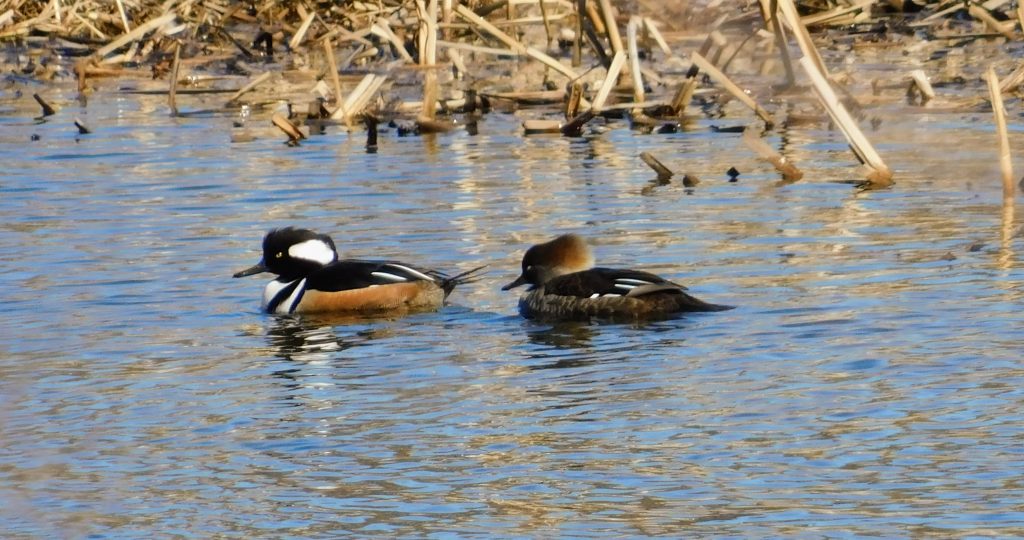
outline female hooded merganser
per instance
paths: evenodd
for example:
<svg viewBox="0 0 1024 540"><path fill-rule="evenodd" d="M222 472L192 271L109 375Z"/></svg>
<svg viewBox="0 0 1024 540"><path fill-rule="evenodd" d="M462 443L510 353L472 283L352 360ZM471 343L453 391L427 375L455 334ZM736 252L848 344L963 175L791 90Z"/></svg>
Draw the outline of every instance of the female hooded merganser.
<svg viewBox="0 0 1024 540"><path fill-rule="evenodd" d="M234 274L236 278L267 272L278 275L265 288L262 305L267 312L280 314L338 312L376 314L398 311L417 311L437 309L457 285L471 281L482 267L451 277L434 270L427 270L392 261L360 260L339 260L334 242L329 236L306 229L288 228L270 230L263 239L263 257L256 265Z"/></svg>
<svg viewBox="0 0 1024 540"><path fill-rule="evenodd" d="M501 289L507 290L526 284L532 287L520 298L519 309L523 316L528 318L587 319L593 317L642 319L669 317L673 313L728 310L733 307L707 303L688 294L685 287L650 273L631 269L593 268L594 258L585 240L576 234L565 234L545 243L532 246L526 252L522 261L522 275Z"/></svg>

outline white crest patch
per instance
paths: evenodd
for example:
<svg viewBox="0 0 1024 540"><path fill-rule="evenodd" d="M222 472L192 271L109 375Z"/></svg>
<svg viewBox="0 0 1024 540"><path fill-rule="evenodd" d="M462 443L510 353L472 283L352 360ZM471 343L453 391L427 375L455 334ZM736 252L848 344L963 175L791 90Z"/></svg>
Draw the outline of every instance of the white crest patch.
<svg viewBox="0 0 1024 540"><path fill-rule="evenodd" d="M290 246L288 250L289 255L293 258L306 260L316 262L325 265L329 264L335 260L336 254L326 242L317 239L309 240Z"/></svg>

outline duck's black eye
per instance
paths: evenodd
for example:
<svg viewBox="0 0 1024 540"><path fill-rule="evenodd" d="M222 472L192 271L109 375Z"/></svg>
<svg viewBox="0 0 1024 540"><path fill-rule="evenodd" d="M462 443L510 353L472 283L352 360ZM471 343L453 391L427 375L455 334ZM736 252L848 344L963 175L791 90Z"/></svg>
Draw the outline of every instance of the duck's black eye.
<svg viewBox="0 0 1024 540"><path fill-rule="evenodd" d="M282 258L284 254L283 252L278 252L275 254L275 258L278 259Z"/></svg>

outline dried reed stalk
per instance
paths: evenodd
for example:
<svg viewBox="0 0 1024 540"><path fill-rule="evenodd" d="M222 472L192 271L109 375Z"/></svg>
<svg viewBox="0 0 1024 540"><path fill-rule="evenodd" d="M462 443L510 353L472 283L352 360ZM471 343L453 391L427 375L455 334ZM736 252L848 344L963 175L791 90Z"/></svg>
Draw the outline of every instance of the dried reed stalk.
<svg viewBox="0 0 1024 540"><path fill-rule="evenodd" d="M240 97L271 77L271 72L268 71L263 73L245 85L232 95L227 101L225 106L229 107L235 103Z"/></svg>
<svg viewBox="0 0 1024 540"><path fill-rule="evenodd" d="M42 108L42 116L44 117L53 115L57 112L53 107L38 94L34 92L33 97Z"/></svg>
<svg viewBox="0 0 1024 540"><path fill-rule="evenodd" d="M482 30L502 42L517 54L523 55L526 54L526 47L518 41L493 25L463 5L460 5L455 8L455 13L467 21L477 26Z"/></svg>
<svg viewBox="0 0 1024 540"><path fill-rule="evenodd" d="M74 124L77 129L79 134L88 134L92 133L91 129L78 118L76 117L74 120Z"/></svg>
<svg viewBox="0 0 1024 540"><path fill-rule="evenodd" d="M1013 72L1000 82L1000 91L1003 93L1008 93L1018 88L1024 81L1024 64L1020 64ZM1024 5L1023 1L1020 5Z"/></svg>
<svg viewBox="0 0 1024 540"><path fill-rule="evenodd" d="M1017 39L1013 32L993 17L991 13L986 9L976 4L971 3L968 8L968 13L973 17L981 21L984 25L1001 34L1009 40Z"/></svg>
<svg viewBox="0 0 1024 540"><path fill-rule="evenodd" d="M323 45L332 81L334 93L335 101L336 104L340 105L342 101L342 90L337 66L334 53L332 40L328 38L323 41Z"/></svg>
<svg viewBox="0 0 1024 540"><path fill-rule="evenodd" d="M316 11L308 13L297 31L289 42L290 49L295 50L303 42L308 31L312 23L316 17Z"/></svg>
<svg viewBox="0 0 1024 540"><path fill-rule="evenodd" d="M139 39L147 33L151 31L162 27L176 21L177 15L173 11L154 18L124 34L105 46L96 51L92 56L93 59L99 60L103 63L110 63L108 59L104 59L108 54L121 47Z"/></svg>
<svg viewBox="0 0 1024 540"><path fill-rule="evenodd" d="M779 18L778 0L760 0L761 14L767 26L770 26L776 48L779 52L786 76L786 86L790 87L794 85L796 80L791 57L789 52L784 28Z"/></svg>
<svg viewBox="0 0 1024 540"><path fill-rule="evenodd" d="M583 92L584 88L582 82L576 81L571 84L569 95L566 100L564 115L567 121L578 115L581 105Z"/></svg>
<svg viewBox="0 0 1024 540"><path fill-rule="evenodd" d="M1006 120L1006 114L1001 93L999 89L999 81L994 69L991 65L986 72L986 79L990 94L990 98L996 125L999 144L999 159L1002 173L1003 189L1003 198L1010 198L1014 197L1013 170L1009 144Z"/></svg>
<svg viewBox="0 0 1024 540"><path fill-rule="evenodd" d="M648 152L642 152L640 155L641 160L656 172L658 180L669 180L674 174L674 172L668 168L652 155Z"/></svg>
<svg viewBox="0 0 1024 540"><path fill-rule="evenodd" d="M643 104L645 96L642 75L639 58L639 50L637 40L637 33L643 20L639 17L633 15L630 19L627 25L627 35L628 53L630 64L630 70L633 83L633 88L634 102Z"/></svg>
<svg viewBox="0 0 1024 540"><path fill-rule="evenodd" d="M116 0L116 3L122 24L125 32L130 32L131 30L126 13L123 2L122 0Z"/></svg>
<svg viewBox="0 0 1024 540"><path fill-rule="evenodd" d="M921 94L923 102L927 102L935 98L935 93L924 70L919 69L911 71L911 75L914 85Z"/></svg>
<svg viewBox="0 0 1024 540"><path fill-rule="evenodd" d="M611 91L615 85L617 79L626 60L625 52L620 52L616 53L609 68L605 78L592 104L591 109L595 112L600 112L603 108Z"/></svg>
<svg viewBox="0 0 1024 540"><path fill-rule="evenodd" d="M614 54L625 52L621 37L619 33L613 9L610 0L598 0L601 15L602 15L608 39Z"/></svg>
<svg viewBox="0 0 1024 540"><path fill-rule="evenodd" d="M794 4L793 0L772 0L778 2L778 7L785 21L792 31L797 42L804 56L810 59L813 63L817 72L828 78L828 72L820 55L812 40L806 27L802 22Z"/></svg>
<svg viewBox="0 0 1024 540"><path fill-rule="evenodd" d="M811 80L813 89L834 123L840 128L860 162L869 168L867 179L871 187L887 187L892 185L892 172L884 163L873 147L861 131L838 98L822 72L820 72L811 58L804 56L799 62Z"/></svg>
<svg viewBox="0 0 1024 540"><path fill-rule="evenodd" d="M178 110L176 106L176 96L180 66L180 54L181 44L176 42L173 62L170 74L168 101L171 116L178 116Z"/></svg>
<svg viewBox="0 0 1024 540"><path fill-rule="evenodd" d="M275 113L272 117L272 123L288 136L290 145L298 145L300 140L307 138L299 129L296 125L291 122L286 116L280 113Z"/></svg>
<svg viewBox="0 0 1024 540"><path fill-rule="evenodd" d="M658 29L655 22L650 17L644 17L643 22L645 27L663 52L667 57L671 57L672 53L671 49Z"/></svg>
<svg viewBox="0 0 1024 540"><path fill-rule="evenodd" d="M752 109L769 127L774 125L774 120L771 114L760 106L751 98L738 86L734 83L723 73L697 52L693 52L691 56L693 63L706 73L710 77L719 83L737 99L742 103Z"/></svg>
<svg viewBox="0 0 1024 540"><path fill-rule="evenodd" d="M402 59L409 63L414 63L414 59L407 51L404 44L394 33L386 19L378 19L370 28L370 33L386 39L398 53Z"/></svg>
<svg viewBox="0 0 1024 540"><path fill-rule="evenodd" d="M799 180L803 177L803 173L785 157L780 154L763 141L753 130L748 128L744 130L742 139L747 146L753 150L763 159L771 163L782 175L784 180L791 182Z"/></svg>
<svg viewBox="0 0 1024 540"><path fill-rule="evenodd" d="M437 27L438 7L437 0L430 0L426 5L423 0L416 0L417 13L420 19L420 36L423 42L420 52L420 65L427 68L424 72L423 104L417 120L421 130L440 131L450 129L451 125L447 123L441 124L436 122L436 109L439 92L438 75L436 70L431 68L436 65L437 51Z"/></svg>

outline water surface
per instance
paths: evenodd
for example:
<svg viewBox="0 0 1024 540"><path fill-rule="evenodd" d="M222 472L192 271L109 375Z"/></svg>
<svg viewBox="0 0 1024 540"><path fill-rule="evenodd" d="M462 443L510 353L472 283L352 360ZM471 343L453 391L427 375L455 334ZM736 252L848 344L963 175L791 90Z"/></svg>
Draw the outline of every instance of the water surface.
<svg viewBox="0 0 1024 540"><path fill-rule="evenodd" d="M620 537L625 536L1023 536L1024 372L1021 363L1022 281L1017 220L1002 204L990 130L975 113L921 112L884 125L871 135L898 174L895 188L871 193L845 183L859 177L841 135L815 124L770 133L808 175L786 186L732 134L713 133L710 119L673 134L645 134L615 123L581 138L522 137L519 123L537 111L487 114L478 131L412 138L383 132L378 153L366 153L363 135L333 128L295 148L285 147L265 116L253 117L254 142L231 143L232 115L169 118L161 98L105 92L80 109L66 88L58 115L39 121L29 88L8 79L0 96L0 288L6 305L0 356L0 528L13 537L268 536ZM258 311L264 278L231 279L231 274L256 262L263 232L289 224L331 233L345 256L394 258L455 273L488 263L486 278L457 290L442 311L389 320L273 317ZM498 290L515 276L525 247L569 230L589 236L603 265L640 267L686 283L698 297L738 309L647 324L542 324L523 320L515 312L516 295ZM695 189L658 184L637 156L643 150L704 181ZM70 122L81 116L95 133L78 136ZM728 167L740 169L739 182L728 182ZM190 98L196 109L217 105Z"/></svg>

